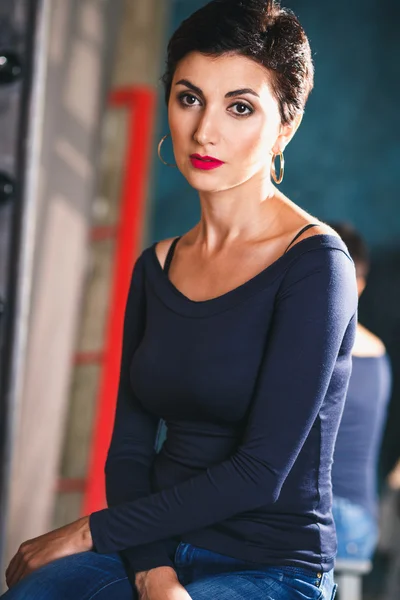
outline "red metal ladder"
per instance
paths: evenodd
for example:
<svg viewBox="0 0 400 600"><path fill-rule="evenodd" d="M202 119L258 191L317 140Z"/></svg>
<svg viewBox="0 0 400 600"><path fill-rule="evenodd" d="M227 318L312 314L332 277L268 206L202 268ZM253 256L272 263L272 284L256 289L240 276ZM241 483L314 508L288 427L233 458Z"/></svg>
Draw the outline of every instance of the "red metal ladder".
<svg viewBox="0 0 400 600"><path fill-rule="evenodd" d="M109 108L122 108L128 112L128 135L118 223L112 226L94 227L91 232L91 241L115 239L115 249L108 315L106 319L106 327L104 348L91 352L75 354L74 364L101 364L100 377L97 395L95 416L90 447L89 465L86 479L59 479L58 492L83 492L82 514L86 515L105 507L105 493L104 466L112 432L119 376L123 322L125 307L133 265L140 250L145 212L146 195L152 157L152 145L156 106L156 90L145 87L131 87L114 90L109 97Z"/></svg>

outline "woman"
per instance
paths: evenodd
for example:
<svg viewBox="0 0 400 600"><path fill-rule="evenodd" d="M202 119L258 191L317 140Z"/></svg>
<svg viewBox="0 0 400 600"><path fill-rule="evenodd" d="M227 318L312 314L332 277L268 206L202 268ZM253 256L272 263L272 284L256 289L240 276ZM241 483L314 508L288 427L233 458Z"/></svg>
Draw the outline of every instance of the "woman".
<svg viewBox="0 0 400 600"><path fill-rule="evenodd" d="M142 599L330 599L334 597L333 566L336 543L331 511L331 457L350 372L357 303L354 266L338 234L293 204L270 181L281 182L283 175L283 152L298 128L314 80L309 41L295 16L272 1L214 0L183 23L170 41L165 82L171 134L177 166L200 196L202 220L182 238L163 241L145 250L135 265L126 311L120 383L114 432L106 466L108 509L29 542L20 549L9 568L7 600L26 598L132 598L127 575ZM154 446L161 417L168 423L168 437L159 455L155 455ZM275 156L282 158L278 177L275 170Z"/></svg>
<svg viewBox="0 0 400 600"><path fill-rule="evenodd" d="M353 366L345 405L336 443L332 473L333 493L333 514L337 532L338 544L337 559L346 560L370 560L374 552L378 535L377 471L380 447L391 391L391 371L390 362L383 342L358 322L353 350ZM330 224L344 241L355 264L358 293L359 298L366 287L370 264L368 250L359 233L347 223Z"/></svg>

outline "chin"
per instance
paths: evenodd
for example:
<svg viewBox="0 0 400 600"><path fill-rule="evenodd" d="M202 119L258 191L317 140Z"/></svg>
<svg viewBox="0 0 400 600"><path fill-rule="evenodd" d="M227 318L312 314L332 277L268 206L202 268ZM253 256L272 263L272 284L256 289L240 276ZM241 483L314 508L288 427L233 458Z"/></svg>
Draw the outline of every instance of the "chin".
<svg viewBox="0 0 400 600"><path fill-rule="evenodd" d="M212 171L196 172L191 171L182 173L190 185L199 192L205 192L214 193L226 190L233 186L229 185L224 177L217 173L218 170Z"/></svg>
<svg viewBox="0 0 400 600"><path fill-rule="evenodd" d="M218 183L209 181L209 182L196 180L193 177L190 181L188 178L188 182L197 192L211 193L215 193L224 191L230 188L232 186L224 185L223 182Z"/></svg>

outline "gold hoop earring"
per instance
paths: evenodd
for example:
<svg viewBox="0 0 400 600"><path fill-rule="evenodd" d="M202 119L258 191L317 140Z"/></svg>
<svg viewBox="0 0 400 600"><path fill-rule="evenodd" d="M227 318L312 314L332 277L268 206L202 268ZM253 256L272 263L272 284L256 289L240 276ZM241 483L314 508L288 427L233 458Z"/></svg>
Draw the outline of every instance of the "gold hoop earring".
<svg viewBox="0 0 400 600"><path fill-rule="evenodd" d="M271 167L271 174L274 181L278 185L282 183L284 177L285 167L285 161L284 156L282 152L277 153L279 154L274 154L273 157ZM280 168L279 179L276 174L275 161L277 156L281 157L280 158Z"/></svg>
<svg viewBox="0 0 400 600"><path fill-rule="evenodd" d="M168 134L162 138L158 146L158 156L161 162L168 167L175 168L177 167L177 165L168 163L162 158L161 153L162 146L165 141L169 136L170 138L170 134Z"/></svg>

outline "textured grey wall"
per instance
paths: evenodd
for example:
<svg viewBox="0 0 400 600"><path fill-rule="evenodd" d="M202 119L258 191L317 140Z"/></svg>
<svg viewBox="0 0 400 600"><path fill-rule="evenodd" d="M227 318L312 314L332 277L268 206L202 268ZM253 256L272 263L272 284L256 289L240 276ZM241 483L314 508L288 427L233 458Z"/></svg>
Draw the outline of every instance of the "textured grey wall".
<svg viewBox="0 0 400 600"><path fill-rule="evenodd" d="M87 268L87 242L91 208L96 186L99 131L108 75L109 58L116 29L115 19L119 2L115 0L52 0L44 123L36 236L34 246L34 277L26 366L20 403L20 414L14 446L8 538L8 555L12 555L23 540L39 535L50 528L68 397L74 343L80 310L80 301Z"/></svg>

